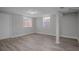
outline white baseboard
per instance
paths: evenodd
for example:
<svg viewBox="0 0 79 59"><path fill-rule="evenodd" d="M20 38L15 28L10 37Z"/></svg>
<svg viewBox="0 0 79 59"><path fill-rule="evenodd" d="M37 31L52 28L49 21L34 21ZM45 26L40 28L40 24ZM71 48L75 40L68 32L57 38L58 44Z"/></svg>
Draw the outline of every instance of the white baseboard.
<svg viewBox="0 0 79 59"><path fill-rule="evenodd" d="M10 36L10 38L14 38L19 37L26 35L29 35L33 33L29 33L27 34L23 34L12 36Z"/></svg>
<svg viewBox="0 0 79 59"><path fill-rule="evenodd" d="M41 34L48 35L55 36L57 35L45 33L39 32L36 33Z"/></svg>
<svg viewBox="0 0 79 59"><path fill-rule="evenodd" d="M77 37L73 36L69 36L61 35L61 37L70 38L75 39L79 39Z"/></svg>
<svg viewBox="0 0 79 59"><path fill-rule="evenodd" d="M60 37L70 38L75 39L79 39L77 37L71 36L60 35ZM55 36L57 35L51 34L44 33L38 32L36 33L41 34L43 34L48 35Z"/></svg>
<svg viewBox="0 0 79 59"><path fill-rule="evenodd" d="M0 37L0 40L11 38L22 37L20 36L29 35L33 33L29 33L27 34L22 34L13 36L12 34L12 36Z"/></svg>
<svg viewBox="0 0 79 59"><path fill-rule="evenodd" d="M79 44L79 38L77 39L78 41Z"/></svg>
<svg viewBox="0 0 79 59"><path fill-rule="evenodd" d="M4 37L0 37L0 40L11 38L8 36Z"/></svg>
<svg viewBox="0 0 79 59"><path fill-rule="evenodd" d="M14 38L26 35L32 34L34 33L30 33L26 34L23 34L12 36L0 37L0 40L10 38ZM79 39L77 37L69 36L61 35L60 37L70 38L75 39ZM38 32L38 34L43 34L47 35L56 36L56 35L44 33Z"/></svg>
<svg viewBox="0 0 79 59"><path fill-rule="evenodd" d="M24 36L26 34L19 34L21 35L10 36L10 38L21 37L19 36Z"/></svg>

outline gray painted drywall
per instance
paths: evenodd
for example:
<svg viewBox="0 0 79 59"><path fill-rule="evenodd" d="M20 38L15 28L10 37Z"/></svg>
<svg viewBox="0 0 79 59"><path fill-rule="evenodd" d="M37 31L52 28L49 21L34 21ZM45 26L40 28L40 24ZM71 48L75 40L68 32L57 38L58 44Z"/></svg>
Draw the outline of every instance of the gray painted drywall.
<svg viewBox="0 0 79 59"><path fill-rule="evenodd" d="M78 31L77 29L78 33L77 31L78 36L77 34L78 38L78 42L79 40L79 12L78 14L78 23L77 21L78 25L78 29L77 27Z"/></svg>
<svg viewBox="0 0 79 59"><path fill-rule="evenodd" d="M33 33L36 33L37 29L36 28L36 22L37 18L36 17L32 17L32 21Z"/></svg>
<svg viewBox="0 0 79 59"><path fill-rule="evenodd" d="M23 27L23 16L21 15L12 15L12 36L15 36L13 37L18 36L19 36L28 34L33 33L33 27Z"/></svg>
<svg viewBox="0 0 79 59"><path fill-rule="evenodd" d="M23 16L21 15L12 14L0 13L0 39L8 38L11 37L15 37L24 35L32 33L34 33L34 24L33 27L25 27L24 29L23 24ZM33 22L34 22L34 21L33 20Z"/></svg>
<svg viewBox="0 0 79 59"><path fill-rule="evenodd" d="M61 17L60 26L60 32L61 36L73 38L77 38L77 15L73 14L68 14L70 15L65 15Z"/></svg>
<svg viewBox="0 0 79 59"><path fill-rule="evenodd" d="M0 13L0 39L8 38L10 34L9 30L10 32L9 25L10 25L9 21L10 19L9 18L10 16L6 14L2 13Z"/></svg>
<svg viewBox="0 0 79 59"><path fill-rule="evenodd" d="M32 33L36 33L34 32L39 33L46 34L56 36L56 22L55 15L53 15L51 16L50 25L49 27L44 28L42 25L43 18L42 17L32 18L33 26L34 27L28 28L24 28L23 25L23 16L21 15L14 14L10 14L0 13L0 38L3 37L1 38L6 37L14 37L23 35ZM62 16L60 19L60 35L63 36L67 37L76 38L77 36L77 15L64 15L66 16Z"/></svg>
<svg viewBox="0 0 79 59"><path fill-rule="evenodd" d="M50 24L49 25L51 26L47 27L43 27L43 22L42 24L43 20L43 17L39 17L36 21L36 23L37 33L39 33L51 35L56 35L56 24L55 17L52 16L51 21L50 19Z"/></svg>
<svg viewBox="0 0 79 59"><path fill-rule="evenodd" d="M60 36L62 36L70 38L77 38L77 15L63 15L65 16L61 16L60 21ZM37 24L37 33L39 33L51 35L56 36L56 20L54 16L56 15L52 15L51 18L50 23L50 27L46 28L48 27L44 28L42 25L43 18L42 17L38 18L36 22L37 22L36 26Z"/></svg>

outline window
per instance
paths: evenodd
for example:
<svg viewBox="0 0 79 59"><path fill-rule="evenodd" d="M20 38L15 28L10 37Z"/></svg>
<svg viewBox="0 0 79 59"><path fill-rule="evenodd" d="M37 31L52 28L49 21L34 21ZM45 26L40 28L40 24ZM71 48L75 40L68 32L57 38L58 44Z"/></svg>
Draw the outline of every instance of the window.
<svg viewBox="0 0 79 59"><path fill-rule="evenodd" d="M32 19L30 18L24 17L24 22L23 20L24 27L32 27Z"/></svg>
<svg viewBox="0 0 79 59"><path fill-rule="evenodd" d="M44 17L43 18L43 27L48 27L50 23L50 17L48 16Z"/></svg>

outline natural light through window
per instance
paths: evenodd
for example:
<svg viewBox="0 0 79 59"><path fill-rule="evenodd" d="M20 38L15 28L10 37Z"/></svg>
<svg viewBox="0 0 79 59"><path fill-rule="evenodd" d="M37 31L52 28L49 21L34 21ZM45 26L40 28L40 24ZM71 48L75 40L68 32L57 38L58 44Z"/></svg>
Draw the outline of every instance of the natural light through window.
<svg viewBox="0 0 79 59"><path fill-rule="evenodd" d="M32 27L32 19L27 17L24 17L23 23L24 25L22 26L27 27Z"/></svg>
<svg viewBox="0 0 79 59"><path fill-rule="evenodd" d="M47 16L43 17L43 27L48 27L50 23L50 16Z"/></svg>

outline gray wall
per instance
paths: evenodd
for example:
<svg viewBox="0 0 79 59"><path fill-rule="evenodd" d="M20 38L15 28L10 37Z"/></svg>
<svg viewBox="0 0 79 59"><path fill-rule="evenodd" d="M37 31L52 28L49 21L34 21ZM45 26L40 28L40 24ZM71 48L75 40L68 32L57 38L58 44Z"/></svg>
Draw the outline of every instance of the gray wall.
<svg viewBox="0 0 79 59"><path fill-rule="evenodd" d="M78 33L77 31L78 37L78 41L79 39L79 12L78 15L78 29L77 27L78 31L77 29Z"/></svg>
<svg viewBox="0 0 79 59"><path fill-rule="evenodd" d="M32 17L32 21L33 29L33 33L36 33L37 29L36 26L36 22L37 18L36 17Z"/></svg>
<svg viewBox="0 0 79 59"><path fill-rule="evenodd" d="M60 17L60 36L71 38L77 38L77 15L73 15L69 14L71 15L65 15ZM44 28L42 25L43 18L42 17L38 18L36 22L37 22L37 33L39 33L51 35L56 36L56 20L55 15L52 15L51 18L50 23L50 27L46 28L48 27Z"/></svg>
<svg viewBox="0 0 79 59"><path fill-rule="evenodd" d="M32 18L33 20L32 19L33 23L33 27L29 28L24 28L23 25L23 16L14 14L8 14L0 13L0 38L13 37L19 36L32 33L36 33L34 32L39 33L46 34L56 36L56 22L55 15L52 15L51 18L50 22L50 26L45 28L42 26L42 20L43 22L42 17L34 18ZM77 19L77 15L64 15L66 16L62 16L60 19L60 35L63 36L72 38L76 38L77 37L77 33L79 34L79 32L77 32L77 26L79 25L79 23L76 22L78 22Z"/></svg>
<svg viewBox="0 0 79 59"><path fill-rule="evenodd" d="M10 32L9 27L10 29L9 25L10 25L9 21L10 19L9 18L10 16L6 14L2 13L0 13L0 39L8 38L10 34L9 30Z"/></svg>
<svg viewBox="0 0 79 59"><path fill-rule="evenodd" d="M34 23L33 23L33 27L27 27L25 28L23 27L23 16L20 15L16 15L16 14L6 14L6 13L0 13L0 39L9 38L9 37L17 37L17 36L22 36L22 35L30 34L30 33L34 33ZM34 22L34 21L33 22Z"/></svg>
<svg viewBox="0 0 79 59"><path fill-rule="evenodd" d="M36 21L36 23L37 33L46 34L50 35L54 35L55 37L56 33L56 24L55 17L54 16L50 16L52 17L50 21L50 26L48 27L43 27L43 22L42 24L43 20L43 17L39 17Z"/></svg>
<svg viewBox="0 0 79 59"><path fill-rule="evenodd" d="M33 27L23 27L23 16L19 15L12 15L12 36L15 36L13 37L18 36L19 36L27 34L33 33Z"/></svg>
<svg viewBox="0 0 79 59"><path fill-rule="evenodd" d="M77 15L75 14L68 14L70 15L65 15L61 17L60 27L60 31L61 33L60 32L61 36L73 38L77 38Z"/></svg>
<svg viewBox="0 0 79 59"><path fill-rule="evenodd" d="M12 36L16 36L24 33L22 25L24 24L22 24L23 20L22 17L19 15L12 15L11 21L12 19L11 23L12 21Z"/></svg>

